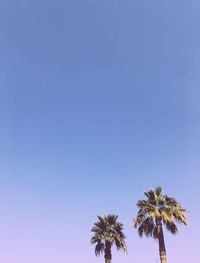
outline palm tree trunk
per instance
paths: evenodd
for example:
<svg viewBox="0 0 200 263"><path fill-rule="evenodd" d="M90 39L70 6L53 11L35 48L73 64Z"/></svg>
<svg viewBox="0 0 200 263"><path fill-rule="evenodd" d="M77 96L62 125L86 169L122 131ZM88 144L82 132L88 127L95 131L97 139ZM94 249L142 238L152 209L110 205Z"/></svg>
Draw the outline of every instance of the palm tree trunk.
<svg viewBox="0 0 200 263"><path fill-rule="evenodd" d="M111 244L110 243L106 241L105 244L105 263L111 263L112 258L111 249Z"/></svg>
<svg viewBox="0 0 200 263"><path fill-rule="evenodd" d="M160 263L167 263L166 249L165 247L164 236L163 232L162 223L160 219L157 219L156 222L158 233L159 249L160 259Z"/></svg>

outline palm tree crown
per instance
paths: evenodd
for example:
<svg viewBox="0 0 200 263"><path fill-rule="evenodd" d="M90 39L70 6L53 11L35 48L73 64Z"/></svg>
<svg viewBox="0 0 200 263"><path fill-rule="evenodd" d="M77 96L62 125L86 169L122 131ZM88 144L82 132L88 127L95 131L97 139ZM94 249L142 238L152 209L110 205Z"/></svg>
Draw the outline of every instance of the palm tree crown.
<svg viewBox="0 0 200 263"><path fill-rule="evenodd" d="M138 209L139 209L136 217L133 223L134 227L138 229L138 233L141 238L144 235L153 237L158 240L159 245L160 263L167 263L167 258L164 237L163 228L163 224L167 230L173 234L177 234L178 230L176 223L182 223L186 225L187 221L185 215L186 210L182 208L180 204L176 200L175 198L169 197L167 195L163 195L161 186L154 189L144 193L148 199L144 200L139 200L137 203Z"/></svg>
<svg viewBox="0 0 200 263"><path fill-rule="evenodd" d="M121 250L127 251L127 249L125 241L125 236L123 232L123 224L119 222L117 222L118 216L114 215L108 215L103 217L99 216L98 217L98 222L94 223L94 225L91 230L94 234L92 238L91 239L91 244L95 244L95 253L97 256L104 252L105 260L107 262L111 262L111 257L112 259L111 252L111 246L116 245L117 250Z"/></svg>
<svg viewBox="0 0 200 263"><path fill-rule="evenodd" d="M148 199L144 200L140 200L136 203L139 209L136 217L133 223L134 227L138 229L138 233L141 238L144 235L153 237L157 239L158 237L158 221L164 225L165 225L166 229L173 234L175 234L179 231L175 222L182 223L187 226L187 221L185 215L186 210L182 208L180 204L176 200L175 198L169 197L167 195L163 195L161 186L154 189L144 193Z"/></svg>

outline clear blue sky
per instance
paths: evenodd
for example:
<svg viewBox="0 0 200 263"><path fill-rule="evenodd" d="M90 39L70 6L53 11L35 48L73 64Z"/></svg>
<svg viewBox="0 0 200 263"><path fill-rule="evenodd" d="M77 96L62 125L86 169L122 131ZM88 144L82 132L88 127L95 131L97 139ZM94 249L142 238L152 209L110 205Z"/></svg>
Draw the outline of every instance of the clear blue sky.
<svg viewBox="0 0 200 263"><path fill-rule="evenodd" d="M93 248L88 244L91 236L90 229L98 214L116 213L125 225L129 256L114 252L113 262L158 262L158 248L155 240L140 240L130 224L136 213L136 202L143 197L143 191L161 184L167 194L174 196L190 211L189 218L190 224L188 228L181 227L179 236L172 237L166 233L166 240L169 262L174 263L199 262L199 250L200 234L199 225L200 209L199 202L200 142L199 138L200 130L200 2L196 0L165 1L155 0L100 0L39 0L0 0L0 209L0 261L4 263L30 263L103 262L103 258L95 258Z"/></svg>

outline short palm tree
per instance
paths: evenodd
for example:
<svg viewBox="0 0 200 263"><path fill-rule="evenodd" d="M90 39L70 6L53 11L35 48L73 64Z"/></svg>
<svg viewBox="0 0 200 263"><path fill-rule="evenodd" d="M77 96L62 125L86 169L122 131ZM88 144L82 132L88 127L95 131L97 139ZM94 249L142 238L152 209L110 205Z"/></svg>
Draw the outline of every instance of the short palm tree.
<svg viewBox="0 0 200 263"><path fill-rule="evenodd" d="M187 226L187 221L185 215L186 210L182 208L180 204L176 200L175 198L168 197L167 195L163 195L162 188L158 187L153 190L144 193L148 199L142 200L137 201L138 210L139 209L136 217L133 223L134 227L138 229L138 233L141 238L144 234L148 237L152 237L158 240L159 244L159 248L160 260L161 263L166 263L167 261L165 245L164 239L163 228L163 224L167 230L173 234L177 234L178 230L176 223L182 223Z"/></svg>
<svg viewBox="0 0 200 263"><path fill-rule="evenodd" d="M98 217L98 222L94 223L94 225L91 230L94 234L92 238L91 239L91 244L95 244L95 252L96 256L100 255L101 253L104 254L105 262L106 263L110 263L112 259L111 246L116 245L117 250L122 250L127 251L127 249L125 241L125 236L123 232L123 224L119 222L117 222L118 216L116 215L108 215L103 217L99 216Z"/></svg>

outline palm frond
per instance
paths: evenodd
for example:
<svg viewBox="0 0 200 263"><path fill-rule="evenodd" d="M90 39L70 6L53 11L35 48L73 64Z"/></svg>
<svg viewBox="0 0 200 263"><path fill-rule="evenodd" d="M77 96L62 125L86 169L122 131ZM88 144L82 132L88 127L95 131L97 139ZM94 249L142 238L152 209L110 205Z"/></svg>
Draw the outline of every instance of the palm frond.
<svg viewBox="0 0 200 263"><path fill-rule="evenodd" d="M162 196L162 188L163 187L159 186L154 189L156 190L154 190L157 197Z"/></svg>
<svg viewBox="0 0 200 263"><path fill-rule="evenodd" d="M173 234L177 233L178 229L175 222L182 223L187 225L187 220L185 216L186 210L178 203L176 199L172 197L168 197L167 195L163 195L162 187L158 186L153 190L148 191L144 193L147 199L137 201L138 212L136 217L133 222L133 227L138 229L138 233L141 238L143 235L150 236L156 238L158 237L157 228L156 226L158 221L162 223L163 222L167 230L168 230Z"/></svg>
<svg viewBox="0 0 200 263"><path fill-rule="evenodd" d="M173 222L165 222L164 220L164 223L166 227L166 229L172 233L173 234L174 234L178 233L178 229L176 224Z"/></svg>
<svg viewBox="0 0 200 263"><path fill-rule="evenodd" d="M98 222L94 223L94 224L91 230L94 234L92 238L91 239L91 244L95 244L95 254L98 255L103 252L107 253L105 252L107 251L106 247L108 246L111 247L114 243L116 246L118 251L119 250L121 249L125 251L127 250L126 246L125 239L126 238L123 232L123 227L125 226L121 223L117 221L118 217L117 215L110 215L112 214L101 217L103 216L98 216Z"/></svg>
<svg viewBox="0 0 200 263"><path fill-rule="evenodd" d="M102 253L104 252L104 244L102 242L98 242L95 247L95 255L98 256Z"/></svg>

